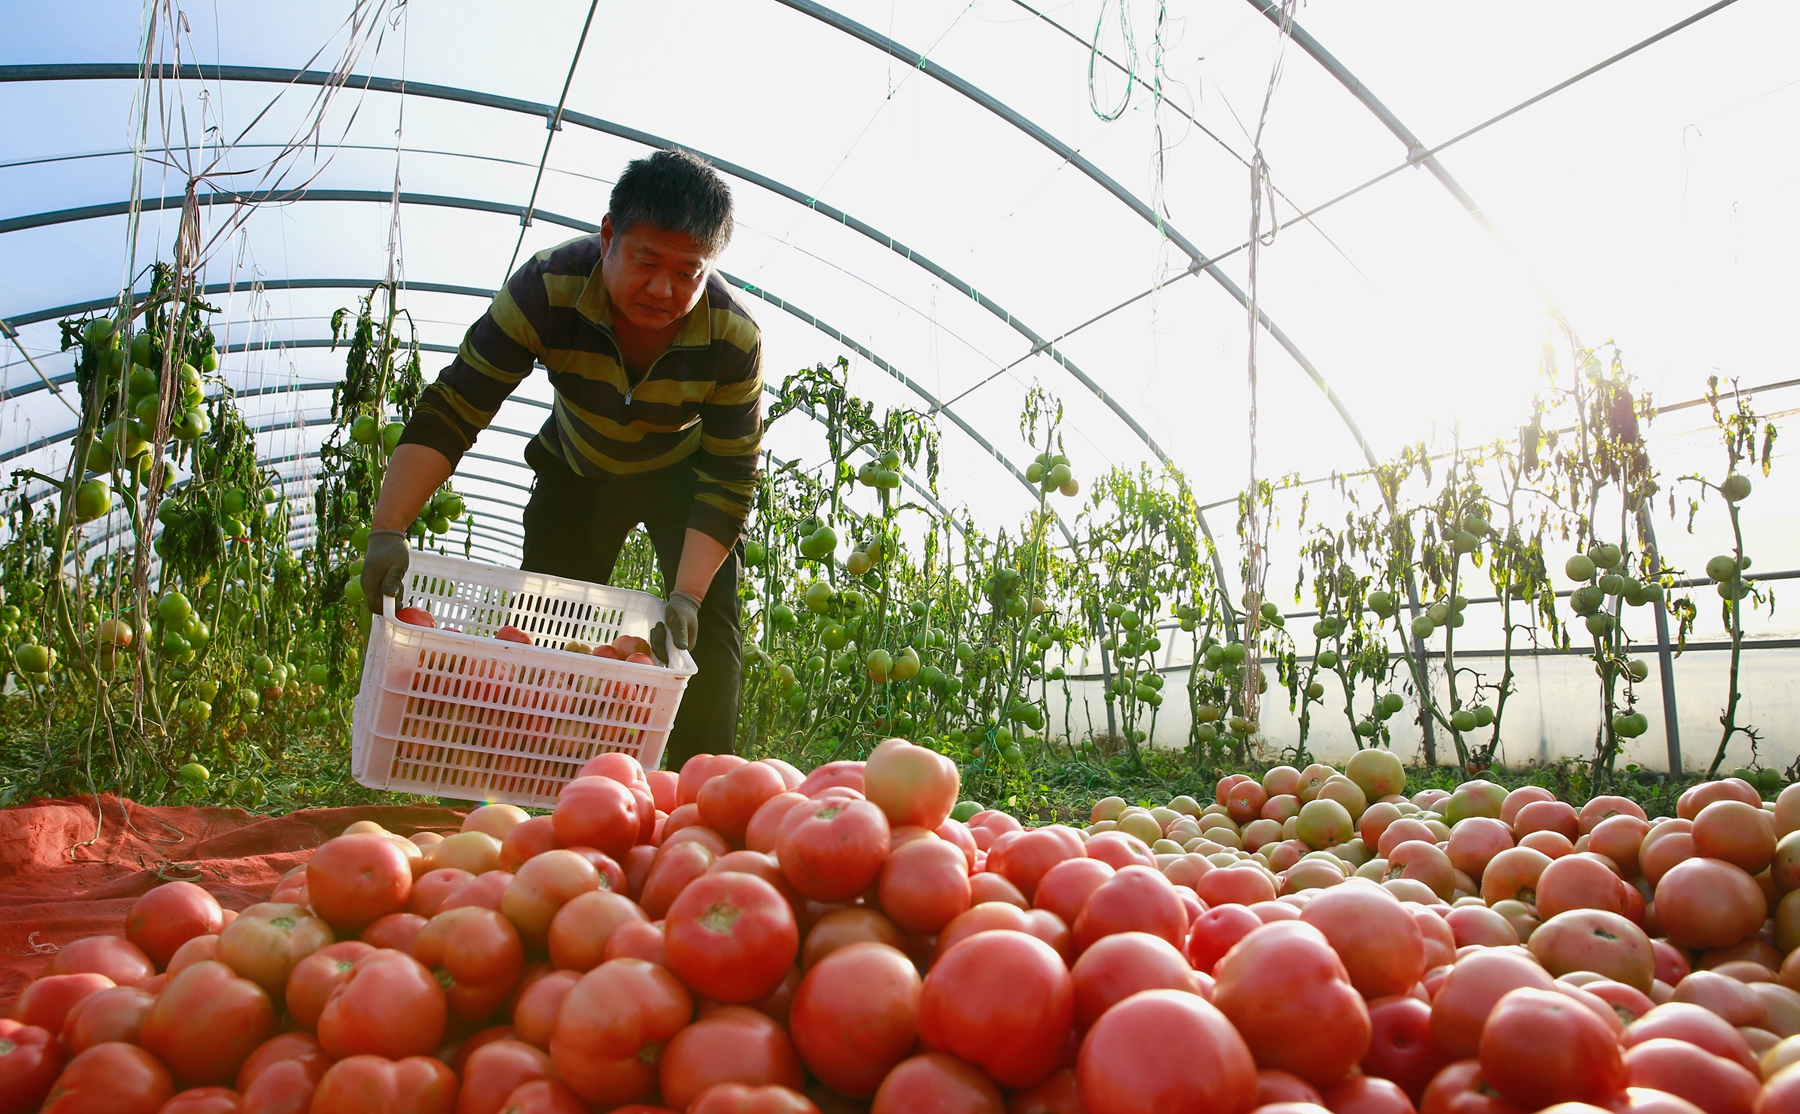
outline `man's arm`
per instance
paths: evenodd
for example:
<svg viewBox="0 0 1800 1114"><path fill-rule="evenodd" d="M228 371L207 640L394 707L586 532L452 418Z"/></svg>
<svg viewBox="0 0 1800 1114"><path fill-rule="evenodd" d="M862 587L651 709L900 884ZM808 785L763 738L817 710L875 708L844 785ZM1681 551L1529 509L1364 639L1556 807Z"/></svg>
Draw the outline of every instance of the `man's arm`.
<svg viewBox="0 0 1800 1114"><path fill-rule="evenodd" d="M454 464L441 452L425 444L411 443L398 446L389 462L372 520L372 529L406 531L426 502L454 471Z"/></svg>

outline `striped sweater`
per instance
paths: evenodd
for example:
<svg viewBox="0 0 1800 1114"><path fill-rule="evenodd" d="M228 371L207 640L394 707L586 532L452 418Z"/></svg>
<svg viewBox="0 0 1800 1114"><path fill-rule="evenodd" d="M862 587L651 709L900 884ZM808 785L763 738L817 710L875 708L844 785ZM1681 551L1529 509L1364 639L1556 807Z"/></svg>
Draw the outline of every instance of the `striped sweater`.
<svg viewBox="0 0 1800 1114"><path fill-rule="evenodd" d="M492 420L505 399L539 361L547 370L555 393L554 407L536 439L552 456L586 479L631 475L668 467L693 457L698 482L688 524L730 547L739 538L753 501L761 437L761 348L759 328L717 273L709 273L701 301L687 317L670 346L635 384L630 381L612 327L612 310L600 273L600 237L581 237L538 253L516 272L466 334L455 359L424 392L400 441L436 448L455 464Z"/></svg>

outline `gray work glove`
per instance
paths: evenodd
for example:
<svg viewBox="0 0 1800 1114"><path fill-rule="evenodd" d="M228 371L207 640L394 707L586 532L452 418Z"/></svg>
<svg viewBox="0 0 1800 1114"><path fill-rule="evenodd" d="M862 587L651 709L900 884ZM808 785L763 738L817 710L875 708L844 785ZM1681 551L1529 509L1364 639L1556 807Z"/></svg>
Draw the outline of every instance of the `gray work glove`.
<svg viewBox="0 0 1800 1114"><path fill-rule="evenodd" d="M690 650L697 644L700 601L685 592L677 590L670 594L665 604L665 622L670 639L674 646L683 650Z"/></svg>
<svg viewBox="0 0 1800 1114"><path fill-rule="evenodd" d="M403 531L395 530L370 530L361 575L361 582L367 607L372 614L383 614L383 595L398 596L403 587L403 579L409 563L408 548Z"/></svg>

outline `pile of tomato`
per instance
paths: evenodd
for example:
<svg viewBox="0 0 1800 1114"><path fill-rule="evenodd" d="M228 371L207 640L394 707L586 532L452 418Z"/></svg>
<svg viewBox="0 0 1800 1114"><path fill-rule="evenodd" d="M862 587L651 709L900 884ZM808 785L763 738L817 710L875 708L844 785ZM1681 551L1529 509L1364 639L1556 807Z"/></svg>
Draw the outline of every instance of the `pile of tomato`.
<svg viewBox="0 0 1800 1114"><path fill-rule="evenodd" d="M1225 777L1207 805L1183 796L1156 810L1101 800L1088 827L1032 827L958 798L957 767L931 750L890 739L865 762L833 762L806 774L780 761L702 755L675 776L609 753L592 760L545 817L500 804L473 809L459 833L400 837L363 822L325 843L262 903L232 914L196 885L170 882L143 895L118 934L67 943L0 1024L0 1113L223 1114L574 1114L587 1111L710 1114L1161 1114L1520 1114L1788 1114L1800 1098L1800 787L1769 804L1737 779L1700 784L1681 798L1676 818L1648 819L1631 800L1603 796L1575 807L1534 786L1509 792L1484 780L1405 796L1405 772L1387 751L1362 751L1348 765Z"/></svg>

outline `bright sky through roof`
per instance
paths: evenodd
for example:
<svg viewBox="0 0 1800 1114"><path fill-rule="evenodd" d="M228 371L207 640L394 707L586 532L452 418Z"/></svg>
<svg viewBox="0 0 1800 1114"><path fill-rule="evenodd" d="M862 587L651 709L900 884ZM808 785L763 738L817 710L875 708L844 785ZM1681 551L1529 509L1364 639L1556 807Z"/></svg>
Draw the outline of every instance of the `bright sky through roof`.
<svg viewBox="0 0 1800 1114"><path fill-rule="evenodd" d="M1661 400L1697 397L1712 371L1755 385L1797 377L1789 326L1796 297L1794 183L1800 164L1800 7L1775 0L1743 0L1442 154L1442 162L1514 248L1512 260L1424 170L1408 170L1278 235L1262 253L1260 304L1335 388L1379 455L1419 439L1488 438L1518 423L1549 322L1527 276L1543 284L1589 344L1616 337L1631 368ZM600 4L568 107L681 143L820 199L924 256L1043 336L1054 337L1188 266L1154 227L1056 153L928 74L777 0L670 0L648 5ZM1089 51L1013 0L835 0L834 9L969 81L1069 146L1209 254L1238 246L1248 231L1250 138L1280 46L1274 26L1246 0L1138 0L1125 6L1139 74L1161 77L1164 106L1138 85L1117 122L1102 122L1090 106ZM809 316L753 301L767 334L767 375L851 354L856 388L884 405L924 406L919 396L810 323L815 316L943 401L1014 365L954 408L1008 457L1030 457L1016 429L1024 389L1038 380L1069 404L1068 447L1083 475L1151 458L1127 425L1009 323L884 242L739 179L740 232L720 267ZM1427 144L1437 143L1699 10L1700 0L1476 5L1310 0L1297 20ZM1187 277L1056 344L1191 475L1203 499L1229 496L1246 473L1245 312L1217 282ZM554 104L588 5L569 1L526 4L414 3L356 70ZM130 81L0 82L0 220L129 198L129 158L21 162L129 148ZM1262 143L1276 189L1306 208L1402 162L1407 151L1341 84L1290 42ZM407 96L400 175L407 192L524 205L546 133L539 117ZM386 270L387 210L371 201L309 202L258 212L206 277L376 279ZM122 217L0 233L0 317L116 294L125 243ZM337 33L348 4L187 3L187 59L297 69ZM1292 358L1263 338L1261 473L1316 475L1361 464L1354 440ZM410 281L489 289L499 281L520 229L511 215L411 204L402 208L404 274ZM13 6L0 65L134 61L140 9L120 3ZM526 251L578 234L554 215L597 223L611 178L644 146L570 124L556 137ZM385 193L392 187L399 97L344 94L321 134L347 143L317 175L316 188ZM316 341L356 289L271 291L259 309L241 292L233 301L232 340ZM945 498L1010 521L1024 495L987 454L947 424ZM181 91L189 134L238 134L281 87L189 79ZM227 360L242 386L340 375L341 355L303 348ZM427 344L453 345L482 307L478 297L417 293L408 296ZM69 413L41 391L0 408L0 443L8 450L66 427ZM315 446L329 393L259 397L267 421L298 414L315 428L269 435L271 456ZM289 91L246 142L284 139L315 91ZM1033 4L1082 38L1094 35L1099 2ZM66 370L51 321L21 329L25 345L52 375ZM818 461L817 437L790 419L770 437L778 453ZM139 259L169 252L173 210L145 216ZM1100 63L1093 100L1116 107L1126 86ZM8 393L38 379L10 347L3 358ZM1100 42L1117 59L1128 53L1114 2ZM148 169L146 196L179 195L181 176ZM533 430L543 411L510 406L501 425ZM521 440L496 432L483 451L513 459ZM1220 265L1239 286L1247 283L1242 253ZM232 158L248 166L269 154L246 147ZM537 379L520 396L548 397Z"/></svg>

